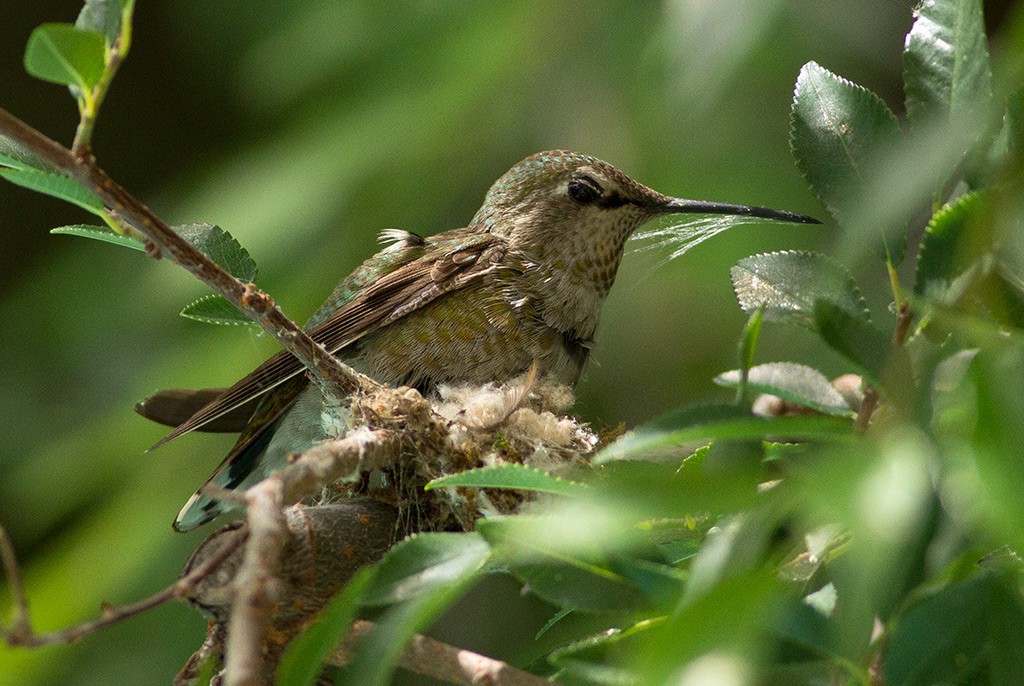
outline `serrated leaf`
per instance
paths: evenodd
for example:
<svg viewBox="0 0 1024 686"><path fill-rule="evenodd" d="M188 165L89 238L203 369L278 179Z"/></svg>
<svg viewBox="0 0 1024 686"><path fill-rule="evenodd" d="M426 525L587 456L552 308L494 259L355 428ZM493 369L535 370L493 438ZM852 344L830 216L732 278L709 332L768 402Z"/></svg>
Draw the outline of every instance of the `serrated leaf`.
<svg viewBox="0 0 1024 686"><path fill-rule="evenodd" d="M691 442L713 440L743 440L762 439L767 435L784 436L794 439L837 439L849 434L849 425L831 417L790 417L765 419L751 415L746 407L730 405L703 405L680 408L665 414L651 422L631 431L596 455L593 460L594 465L624 459L644 459L654 454L679 447Z"/></svg>
<svg viewBox="0 0 1024 686"><path fill-rule="evenodd" d="M912 123L919 124L943 116L971 114L986 111L992 98L992 73L985 32L981 0L925 0L914 10L915 22L907 38L903 55L907 116Z"/></svg>
<svg viewBox="0 0 1024 686"><path fill-rule="evenodd" d="M256 264L247 251L226 231L215 225L205 224L191 224L172 227L177 233L234 277L244 282L253 282L258 274Z"/></svg>
<svg viewBox="0 0 1024 686"><path fill-rule="evenodd" d="M862 197L870 179L870 168L877 154L893 144L899 138L900 129L896 118L883 101L874 93L833 73L811 61L801 69L797 82L791 113L791 148L798 167L814 193L841 225L851 224L850 205ZM906 220L899 216L882 238L893 264L899 264L905 251L906 235Z"/></svg>
<svg viewBox="0 0 1024 686"><path fill-rule="evenodd" d="M90 190L82 186L76 181L61 175L32 168L0 168L0 177L4 178L11 182L29 189L69 202L98 215L104 210L103 202Z"/></svg>
<svg viewBox="0 0 1024 686"><path fill-rule="evenodd" d="M815 304L814 311L815 327L819 335L828 345L854 363L863 374L874 383L878 383L882 380L890 355L898 355L898 350L892 348L888 337L869 322L851 315L846 311L825 300L820 300Z"/></svg>
<svg viewBox="0 0 1024 686"><path fill-rule="evenodd" d="M533 467L513 463L477 468L438 478L431 481L425 486L425 491L443 487L466 487L511 489L567 495L579 495L586 489L583 484L558 477Z"/></svg>
<svg viewBox="0 0 1024 686"><path fill-rule="evenodd" d="M76 20L75 27L85 30L95 31L105 36L108 45L113 45L119 37L123 10L120 0L85 0L85 3Z"/></svg>
<svg viewBox="0 0 1024 686"><path fill-rule="evenodd" d="M83 225L79 224L59 227L50 230L50 234L77 236L101 241L145 252L145 246L134 238L118 233L108 226L102 225Z"/></svg>
<svg viewBox="0 0 1024 686"><path fill-rule="evenodd" d="M853 412L841 395L821 372L805 365L787 362L761 364L750 369L747 380L748 386L758 392L771 394L802 405L823 413L838 416L853 416ZM720 385L731 387L739 386L741 374L739 370L733 370L717 376L714 381Z"/></svg>
<svg viewBox="0 0 1024 686"><path fill-rule="evenodd" d="M914 292L920 295L941 295L957 275L964 271L977 255L968 254L968 250L973 246L967 239L967 224L981 204L982 193L970 193L945 206L934 215L927 228L919 249Z"/></svg>
<svg viewBox="0 0 1024 686"><path fill-rule="evenodd" d="M478 533L421 533L412 536L396 544L379 563L377 574L372 584L362 598L365 605L386 605L415 598L440 586L444 586L480 571L490 556L491 547Z"/></svg>
<svg viewBox="0 0 1024 686"><path fill-rule="evenodd" d="M181 316L206 323L237 326L241 325L252 326L258 326L255 322L241 312L229 301L218 295L212 294L201 297L181 310L180 315Z"/></svg>
<svg viewBox="0 0 1024 686"><path fill-rule="evenodd" d="M356 616L360 597L373 578L373 569L363 568L356 572L340 592L321 612L313 623L288 645L281 659L276 675L278 686L309 686L314 684L324 665Z"/></svg>
<svg viewBox="0 0 1024 686"><path fill-rule="evenodd" d="M79 29L73 25L64 23L53 23L39 26L31 34L25 50L24 63L28 73L40 79L59 84L79 87L90 91L99 81L105 69L105 36L97 31Z"/></svg>
<svg viewBox="0 0 1024 686"><path fill-rule="evenodd" d="M834 260L820 254L796 251L785 251L754 255L739 261L730 271L734 289L741 308L749 314L763 307L765 321L789 322L812 328L814 303L819 300L827 300L856 318L870 321L870 314L857 286L846 270Z"/></svg>

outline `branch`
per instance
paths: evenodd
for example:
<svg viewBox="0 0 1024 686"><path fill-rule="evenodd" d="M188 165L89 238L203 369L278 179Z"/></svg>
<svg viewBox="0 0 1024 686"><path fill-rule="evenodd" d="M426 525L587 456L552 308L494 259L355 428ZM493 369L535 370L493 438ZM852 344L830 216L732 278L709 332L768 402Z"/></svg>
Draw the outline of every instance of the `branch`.
<svg viewBox="0 0 1024 686"><path fill-rule="evenodd" d="M363 497L316 506L287 508L283 515L288 531L278 531L276 516L270 512L277 493L271 482L250 495L255 512L248 526L262 527L246 550L237 550L186 599L211 619L203 645L184 666L175 683L195 685L199 667L210 658L225 664L221 676L229 683L272 683L277 664L288 642L305 629L311 619L320 612L359 568L377 561L404 532L397 508ZM183 575L224 549L220 539L247 525L235 523L211 535L194 553ZM285 548L279 553L263 554L283 540ZM225 636L233 635L233 644L226 646Z"/></svg>
<svg viewBox="0 0 1024 686"><path fill-rule="evenodd" d="M114 181L96 164L95 157L86 149L78 156L0 107L0 132L27 150L91 190L100 198L113 216L144 236L149 243L148 253L157 258L164 256L187 270L233 304L277 340L309 369L328 395L343 397L357 390L373 390L379 385L343 364L306 334L300 327L284 315L271 297L252 284L245 284L235 278L185 240L147 207Z"/></svg>
<svg viewBox="0 0 1024 686"><path fill-rule="evenodd" d="M515 668L503 662L421 635L415 635L397 662L403 669L449 683L467 686L485 684L492 686L535 686L548 685L552 683L546 679ZM357 619L342 642L331 657L330 664L340 666L347 664L356 642L373 629L373 622Z"/></svg>
<svg viewBox="0 0 1024 686"><path fill-rule="evenodd" d="M871 384L865 384L864 395L854 423L856 430L861 433L865 432L868 428L873 415L880 399L877 388ZM894 353L905 344L913 318L913 312L905 301L898 305L897 320L892 339L892 352Z"/></svg>
<svg viewBox="0 0 1024 686"><path fill-rule="evenodd" d="M299 500L320 486L360 472L394 462L401 453L398 437L391 431L362 428L351 431L345 438L319 445L297 457L293 463L248 489L245 494L247 504L246 523L249 534L244 556L232 585L232 599L225 646L224 683L228 686L252 686L265 683L276 667L274 654L265 647L284 635L274 625L274 615L279 608L276 601L286 587L283 554L292 537L282 509L283 504Z"/></svg>
<svg viewBox="0 0 1024 686"><path fill-rule="evenodd" d="M238 547L246 536L244 531L231 532L232 536L223 547L162 591L134 603L120 606L105 606L101 617L56 631L38 634L31 629L28 607L20 571L10 539L4 529L0 526L0 552L15 605L15 618L10 627L0 632L10 646L35 647L52 644L67 644L109 625L149 610L169 600L189 596L200 582L221 565Z"/></svg>
<svg viewBox="0 0 1024 686"><path fill-rule="evenodd" d="M106 57L106 64L101 77L92 92L91 106L85 108L83 101L79 99L80 120L74 136L72 152L78 159L88 155L93 131L99 111L115 75L127 56L132 42L132 25L133 5L123 6L119 34L112 44Z"/></svg>
<svg viewBox="0 0 1024 686"><path fill-rule="evenodd" d="M343 438L318 445L298 456L295 461L271 478L280 480L285 503L292 503L300 500L321 486L367 471L388 466L394 463L401 454L402 437L391 430L383 429L373 430L365 427L354 430Z"/></svg>
<svg viewBox="0 0 1024 686"><path fill-rule="evenodd" d="M283 585L279 579L284 550L289 538L288 528L282 508L282 486L279 480L270 477L247 490L247 525L249 536L242 563L232 585L231 621L228 626L225 653L224 683L228 686L249 686L265 683L268 673L272 673L273 665L266 664L264 646L268 638L273 610Z"/></svg>

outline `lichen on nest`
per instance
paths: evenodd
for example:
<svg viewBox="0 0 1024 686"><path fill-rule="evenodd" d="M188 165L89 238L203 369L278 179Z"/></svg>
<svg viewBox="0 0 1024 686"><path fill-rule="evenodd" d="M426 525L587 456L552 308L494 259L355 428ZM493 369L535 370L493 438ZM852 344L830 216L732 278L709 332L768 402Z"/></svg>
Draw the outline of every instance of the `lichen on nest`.
<svg viewBox="0 0 1024 686"><path fill-rule="evenodd" d="M480 515L516 513L536 496L524 491L445 488L424 491L425 484L438 477L479 467L511 463L523 464L559 475L586 465L599 439L587 424L566 413L575 400L571 387L523 375L503 384L463 385L443 385L425 399L415 390L407 388L391 389L354 401L348 414L352 429L367 424L400 432L403 442L402 455L389 467L362 474L354 483L338 484L331 491L351 496L366 495L397 506L402 512L401 522L406 531L441 530L470 530Z"/></svg>

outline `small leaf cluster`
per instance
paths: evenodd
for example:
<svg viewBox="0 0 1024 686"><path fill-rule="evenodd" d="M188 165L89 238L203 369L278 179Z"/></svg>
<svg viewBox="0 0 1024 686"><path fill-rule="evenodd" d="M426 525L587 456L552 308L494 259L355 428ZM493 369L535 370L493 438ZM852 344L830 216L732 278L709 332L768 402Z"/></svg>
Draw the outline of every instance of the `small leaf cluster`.
<svg viewBox="0 0 1024 686"><path fill-rule="evenodd" d="M114 75L130 48L132 19L134 0L87 0L75 23L48 23L35 29L28 40L24 58L25 69L32 75L44 80L68 86L77 102L81 119L75 141L75 151L87 150L97 115Z"/></svg>
<svg viewBox="0 0 1024 686"><path fill-rule="evenodd" d="M78 105L80 118L73 151L78 154L87 154L92 131L103 99L120 64L127 55L131 41L134 0L86 0L75 23L48 23L35 29L28 40L24 58L26 70L40 79L68 86ZM147 247L134 230L121 222L93 191L4 136L0 134L0 178L78 206L104 221L104 225L79 224L54 228L51 233L89 238L145 252ZM171 227L175 231L233 276L245 282L253 282L257 274L256 264L247 251L227 231L208 223ZM230 325L256 325L220 295L207 295L186 306L180 315L202 322Z"/></svg>

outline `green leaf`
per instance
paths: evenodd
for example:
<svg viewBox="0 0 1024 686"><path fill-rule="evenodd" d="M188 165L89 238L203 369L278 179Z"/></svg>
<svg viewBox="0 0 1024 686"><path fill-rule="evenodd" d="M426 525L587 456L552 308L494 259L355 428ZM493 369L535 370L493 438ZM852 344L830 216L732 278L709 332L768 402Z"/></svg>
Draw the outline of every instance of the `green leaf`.
<svg viewBox="0 0 1024 686"><path fill-rule="evenodd" d="M37 169L37 167L19 158L0 152L0 166L6 167L14 170ZM6 142L4 138L0 136L0 147Z"/></svg>
<svg viewBox="0 0 1024 686"><path fill-rule="evenodd" d="M662 551L663 555L676 556L677 561L693 553L693 545L702 542L710 521L704 521L708 513L720 514L750 507L756 502L758 484L764 481L764 471L757 457L745 460L735 454L736 442L723 441L712 446L713 450L703 450L683 462L681 468L677 462L631 459L613 461L603 465L601 481L594 485L596 503L608 503L626 511L618 514L619 520L634 521ZM666 536L649 527L651 520L666 518L682 519L685 530ZM741 446L760 453L760 447L749 442L740 442ZM664 543L671 543L667 552Z"/></svg>
<svg viewBox="0 0 1024 686"><path fill-rule="evenodd" d="M79 224L59 227L50 230L51 234L76 236L93 239L145 252L145 248L143 244L134 238L118 233L108 226L102 225L85 225Z"/></svg>
<svg viewBox="0 0 1024 686"><path fill-rule="evenodd" d="M227 232L215 225L203 224L192 224L171 227L186 240L233 276L244 282L253 282L258 274L255 262L244 248Z"/></svg>
<svg viewBox="0 0 1024 686"><path fill-rule="evenodd" d="M611 665L615 655L628 654L635 649L637 637L663 624L666 620L662 618L642 620L622 630L615 628L581 639L552 651L548 658L551 663L562 668L569 674L583 678L583 683L613 686L624 686L638 683L638 677L635 671Z"/></svg>
<svg viewBox="0 0 1024 686"><path fill-rule="evenodd" d="M756 348L764 318L764 311L763 307L757 307L750 315L744 327L738 347L738 354L740 367L737 387L737 403L743 402L748 395L748 387L747 383L749 371L753 364Z"/></svg>
<svg viewBox="0 0 1024 686"><path fill-rule="evenodd" d="M224 325L245 326L259 326L255 322L240 311L229 301L219 295L211 294L200 298L183 308L180 313L181 316L206 323Z"/></svg>
<svg viewBox="0 0 1024 686"><path fill-rule="evenodd" d="M0 177L4 178L13 183L50 196L69 202L98 215L104 210L103 202L91 191L70 178L54 173L42 171L32 168L0 168Z"/></svg>
<svg viewBox="0 0 1024 686"><path fill-rule="evenodd" d="M965 270L977 255L969 238L968 224L981 205L983 193L970 193L945 206L934 215L926 230L919 249L914 292L921 295L941 296L955 277Z"/></svg>
<svg viewBox="0 0 1024 686"><path fill-rule="evenodd" d="M865 320L852 316L846 311L825 300L820 300L815 304L814 311L815 327L821 337L828 345L854 363L864 375L874 383L879 383L883 378L891 352L896 356L899 352L898 348L891 351L890 340L884 333Z"/></svg>
<svg viewBox="0 0 1024 686"><path fill-rule="evenodd" d="M884 333L868 322L855 317L827 301L817 301L814 309L815 327L822 339L838 352L857 365L876 384L882 375L891 344Z"/></svg>
<svg viewBox="0 0 1024 686"><path fill-rule="evenodd" d="M713 440L759 440L767 436L783 436L793 439L836 439L850 434L849 424L831 417L790 417L765 419L751 415L748 408L731 405L698 405L674 410L628 433L596 455L592 463L599 464L620 459L643 459L670 449L677 449L689 442Z"/></svg>
<svg viewBox="0 0 1024 686"><path fill-rule="evenodd" d="M247 251L227 232L215 225L205 224L191 224L172 227L182 237L233 276L244 282L253 282L257 275L257 266ZM218 295L207 295L186 306L181 312L181 316L208 323L227 325L256 325L253 321L244 315L230 302Z"/></svg>
<svg viewBox="0 0 1024 686"><path fill-rule="evenodd" d="M357 645L351 663L343 672L336 684L356 686L385 686L389 681L395 665L405 646L415 634L426 629L434 618L461 596L478 577L483 559L477 558L478 564L460 564L458 570L451 566L446 566L443 573L431 581L422 577L419 591L411 600L392 607L376 620L374 627ZM475 538L475 534L421 534L418 536L462 536L468 539ZM381 565L374 586L386 570ZM474 559L474 553L468 552L467 559ZM467 544L467 550L475 547Z"/></svg>
<svg viewBox="0 0 1024 686"><path fill-rule="evenodd" d="M364 594L363 603L369 605L385 605L408 600L433 592L437 588L449 585L479 572L490 556L491 549L487 542L477 533L423 533L413 535L395 545L379 563L377 574L372 585Z"/></svg>
<svg viewBox="0 0 1024 686"><path fill-rule="evenodd" d="M989 599L992 592L990 578L979 576L965 582L949 586L930 598L910 608L896 626L885 650L885 683L895 686L927 686L937 683L979 683L984 639L989 627L990 612Z"/></svg>
<svg viewBox="0 0 1024 686"><path fill-rule="evenodd" d="M520 464L503 464L473 469L434 479L425 486L425 491L443 487L467 487L512 489L568 495L579 495L586 489L582 484L554 476L539 469Z"/></svg>
<svg viewBox="0 0 1024 686"><path fill-rule="evenodd" d="M552 517L491 517L477 522L477 530L494 547L496 559L507 566L514 575L529 587L530 592L560 607L588 612L606 612L633 611L649 605L651 600L628 577L612 568L606 559L612 556L587 542L582 545L575 541L566 549L534 535L538 528L546 528L554 524Z"/></svg>
<svg viewBox="0 0 1024 686"><path fill-rule="evenodd" d="M758 254L742 259L730 270L734 291L741 308L750 315L759 308L764 310L765 321L794 323L812 329L814 303L819 300L827 300L857 318L870 322L870 314L857 286L846 270L832 259L820 254L800 251L784 251Z"/></svg>
<svg viewBox="0 0 1024 686"><path fill-rule="evenodd" d="M323 609L314 622L287 646L277 670L277 685L282 686L309 686L314 684L324 665L356 616L360 597L373 579L373 568L365 567L356 572L334 599Z"/></svg>
<svg viewBox="0 0 1024 686"><path fill-rule="evenodd" d="M75 28L97 32L104 35L108 46L112 46L120 36L123 9L120 0L85 0L85 3L75 23Z"/></svg>
<svg viewBox="0 0 1024 686"><path fill-rule="evenodd" d="M562 609L553 614L552 616L536 634L533 640L537 641L542 637L563 619L573 613L574 610Z"/></svg>
<svg viewBox="0 0 1024 686"><path fill-rule="evenodd" d="M768 620L774 632L781 638L808 651L815 656L827 656L839 666L846 667L852 677L862 670L841 656L842 647L837 635L836 625L829 620L805 601L791 600L783 605L783 610Z"/></svg>
<svg viewBox="0 0 1024 686"><path fill-rule="evenodd" d="M33 169L45 172L56 173L54 167L12 140L6 136L0 134L0 167L9 167L16 170Z"/></svg>
<svg viewBox="0 0 1024 686"><path fill-rule="evenodd" d="M916 19L907 39L903 58L907 117L915 125L940 117L985 112L992 99L992 73L985 32L981 0L925 0L913 11Z"/></svg>
<svg viewBox="0 0 1024 686"><path fill-rule="evenodd" d="M1024 500L1019 496L1024 490L1024 474L1019 457L1024 440L1024 383L1020 383L1024 366L1024 344L1012 340L1007 346L989 346L980 350L970 363L969 369L974 388L974 401L966 409L974 414L974 418L962 420L973 444L973 460L983 488L972 492L984 494L989 511L999 526L997 535L1017 551L1024 550L1024 531L1019 524L1024 518Z"/></svg>
<svg viewBox="0 0 1024 686"><path fill-rule="evenodd" d="M871 179L870 167L876 156L897 141L901 132L896 118L882 100L870 91L834 74L813 62L808 62L801 70L797 81L791 113L791 146L797 165L815 194L841 224L850 224L853 218L849 213L852 204L861 198ZM893 263L898 264L905 250L906 222L903 217L898 217L891 233L886 230L883 240Z"/></svg>
<svg viewBox="0 0 1024 686"><path fill-rule="evenodd" d="M761 364L750 369L747 382L749 386L759 393L767 393L797 403L826 414L851 417L854 413L840 394L822 373L810 367L801 364L786 362ZM739 370L733 370L717 376L714 381L720 385L734 388L740 383L741 374Z"/></svg>
<svg viewBox="0 0 1024 686"><path fill-rule="evenodd" d="M66 23L52 23L39 26L32 33L27 44L24 59L26 70L33 76L50 82L78 87L84 90L91 90L99 81L105 69L105 39L103 34L92 30L83 30Z"/></svg>
<svg viewBox="0 0 1024 686"><path fill-rule="evenodd" d="M640 645L629 653L630 663L644 666L643 683L659 684L676 683L684 665L703 654L729 650L735 647L764 645L763 629L766 618L776 615L779 602L778 595L774 593L776 581L761 569L745 573L735 569L704 594L680 605L666 620L640 635ZM713 676L704 674L710 678L693 682L711 684L716 682Z"/></svg>

